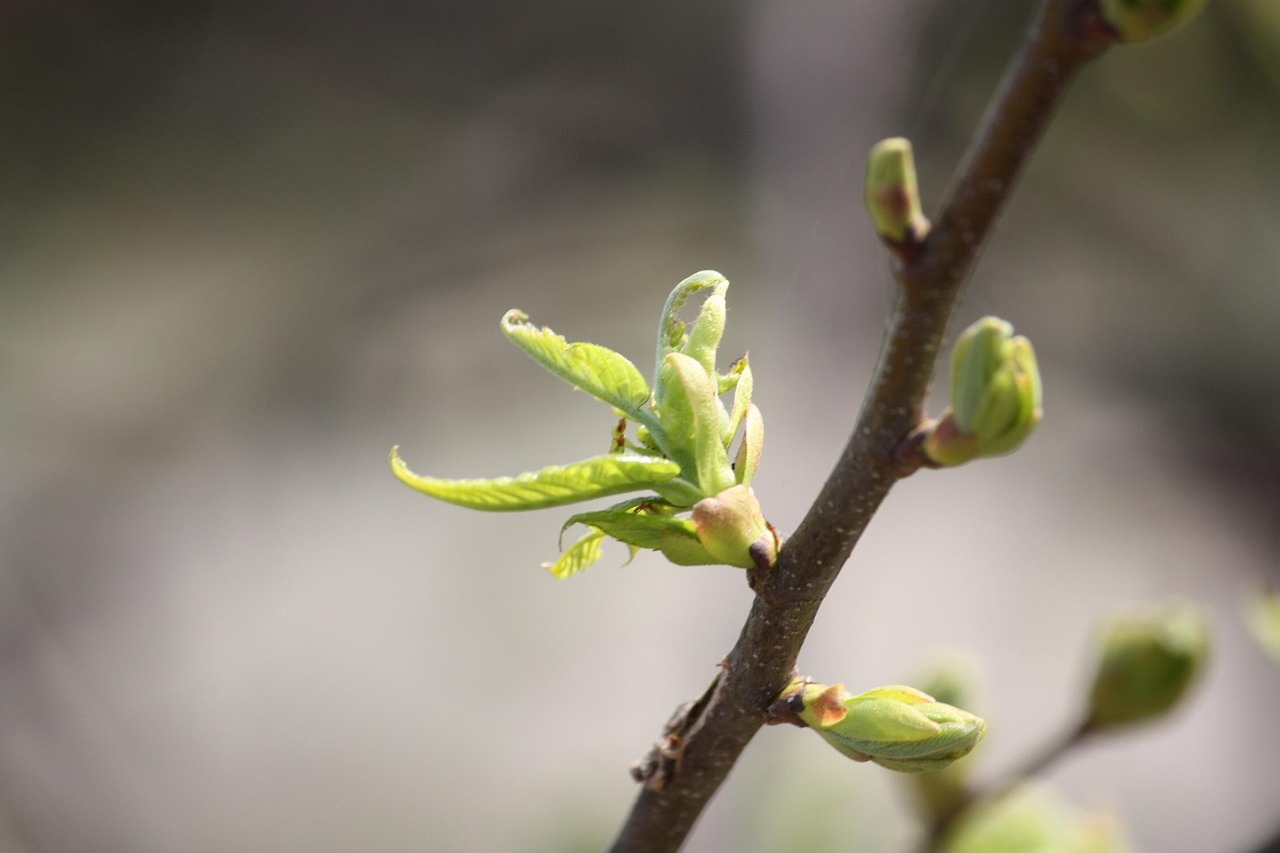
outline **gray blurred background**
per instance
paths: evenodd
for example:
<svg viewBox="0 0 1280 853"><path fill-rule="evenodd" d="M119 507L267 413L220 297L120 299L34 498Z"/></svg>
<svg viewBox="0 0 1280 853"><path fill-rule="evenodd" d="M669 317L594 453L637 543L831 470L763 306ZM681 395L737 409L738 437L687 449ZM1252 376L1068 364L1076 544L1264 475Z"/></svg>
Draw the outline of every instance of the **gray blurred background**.
<svg viewBox="0 0 1280 853"><path fill-rule="evenodd" d="M542 371L502 339L496 321L513 306L570 337L605 343L647 366L657 314L669 287L694 270L717 267L734 281L726 356L749 349L770 437L756 491L780 531L793 530L844 442L872 366L894 287L860 205L863 154L879 137L914 137L927 201L936 200L1025 21L1030 3L923 0L900 2L503 3L0 0L0 850L31 853L599 850L614 833L635 791L627 773L675 706L701 692L734 639L751 597L736 569L676 567L614 547L588 574L560 583L543 571L566 511L496 517L434 503L396 483L384 461L393 442L416 469L445 477L511 474L604 451L614 421L605 409ZM1121 815L1140 850L1250 851L1280 828L1280 678L1240 628L1240 602L1277 570L1280 523L1280 7L1270 0L1216 0L1202 21L1171 39L1106 55L1079 79L968 289L959 320L999 312L1035 341L1046 378L1046 423L1018 455L908 479L894 491L824 607L800 663L804 673L859 689L915 678L950 648L978 660L989 733L977 772L994 776L1070 723L1079 704L1096 620L1120 607L1189 596L1209 607L1219 645L1202 687L1173 720L1074 752L1048 776L1076 804ZM770 728L755 741L691 839L689 851L903 850L918 830L892 773L847 762L806 732Z"/></svg>

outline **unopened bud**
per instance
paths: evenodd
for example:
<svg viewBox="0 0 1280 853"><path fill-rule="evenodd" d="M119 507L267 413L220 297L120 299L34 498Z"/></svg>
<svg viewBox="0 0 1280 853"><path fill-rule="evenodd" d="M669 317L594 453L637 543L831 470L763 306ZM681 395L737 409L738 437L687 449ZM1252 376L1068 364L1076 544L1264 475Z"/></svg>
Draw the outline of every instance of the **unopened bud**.
<svg viewBox="0 0 1280 853"><path fill-rule="evenodd" d="M1169 33L1194 18L1205 5L1206 0L1100 0L1099 7L1103 18L1116 32L1122 41L1131 43L1149 40Z"/></svg>
<svg viewBox="0 0 1280 853"><path fill-rule="evenodd" d="M857 761L871 761L889 769L905 772L936 771L969 753L985 734L985 721L954 706L938 702L923 692L907 686L893 686L878 688L856 696L849 695L841 684L827 685L796 681L788 688L783 698L798 717L840 752Z"/></svg>
<svg viewBox="0 0 1280 853"><path fill-rule="evenodd" d="M1209 636L1207 623L1200 609L1186 603L1174 603L1157 611L1116 618L1104 628L1099 662L1091 690L1088 725L1095 729L1138 723L1163 716L1177 705L1203 667L1208 654Z"/></svg>
<svg viewBox="0 0 1280 853"><path fill-rule="evenodd" d="M1023 443L1042 418L1042 390L1038 368L1030 341L1022 336L1014 336L1012 325L996 317L984 317L968 327L957 340L951 358L951 405L942 418L931 426L923 445L924 453L939 466L956 466L980 456L994 456L1010 453Z"/></svg>
<svg viewBox="0 0 1280 853"><path fill-rule="evenodd" d="M906 138L889 138L874 145L868 155L865 191L865 203L876 231L884 240L899 244L923 240L929 224L922 211L911 143Z"/></svg>
<svg viewBox="0 0 1280 853"><path fill-rule="evenodd" d="M739 484L694 504L691 520L697 532L698 542L715 563L750 569L759 567L759 559L771 566L776 557L778 546L777 537L764 519L759 503L751 487Z"/></svg>

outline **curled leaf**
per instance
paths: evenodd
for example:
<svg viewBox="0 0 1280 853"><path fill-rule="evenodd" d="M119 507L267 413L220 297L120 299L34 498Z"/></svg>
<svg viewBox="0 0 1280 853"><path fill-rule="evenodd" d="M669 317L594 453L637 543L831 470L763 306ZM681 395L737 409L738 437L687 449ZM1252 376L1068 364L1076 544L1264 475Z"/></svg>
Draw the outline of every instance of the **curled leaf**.
<svg viewBox="0 0 1280 853"><path fill-rule="evenodd" d="M663 364L667 355L682 351L689 339L684 322L679 317L679 313L693 294L709 289L714 289L722 295L729 285L727 279L716 271L704 270L687 277L672 290L664 306L659 325L655 369L655 398L661 403L664 397L661 375Z"/></svg>
<svg viewBox="0 0 1280 853"><path fill-rule="evenodd" d="M679 472L679 465L667 459L626 453L613 453L595 457L568 466L553 466L517 476L488 479L440 479L417 474L410 470L394 447L390 455L390 464L395 475L407 485L432 497L467 508L490 511L517 511L552 507L649 488L673 479Z"/></svg>

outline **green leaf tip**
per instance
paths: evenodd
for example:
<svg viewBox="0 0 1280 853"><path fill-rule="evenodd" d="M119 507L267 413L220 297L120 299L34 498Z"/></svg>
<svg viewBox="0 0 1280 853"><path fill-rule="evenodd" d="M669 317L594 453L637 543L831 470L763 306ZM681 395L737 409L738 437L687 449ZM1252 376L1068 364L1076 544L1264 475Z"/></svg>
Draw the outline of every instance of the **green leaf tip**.
<svg viewBox="0 0 1280 853"><path fill-rule="evenodd" d="M1206 5L1207 0L1099 0L1099 9L1103 19L1115 32L1121 41L1131 43L1146 41L1163 36L1174 31L1196 17Z"/></svg>
<svg viewBox="0 0 1280 853"><path fill-rule="evenodd" d="M1030 435L1043 417L1042 384L1032 344L1025 337L1014 335L1012 324L989 315L973 323L957 339L951 358L951 404L940 419L928 425L922 446L925 455L938 467L953 467L979 457L1004 455L1017 449Z"/></svg>
<svg viewBox="0 0 1280 853"><path fill-rule="evenodd" d="M797 679L784 692L780 700L804 724L811 728L839 752L857 761L870 761L892 770L911 773L940 770L970 752L985 735L986 725L981 718L953 706L938 702L931 696L913 687L898 685L877 688L856 696L849 695L841 684L829 685Z"/></svg>
<svg viewBox="0 0 1280 853"><path fill-rule="evenodd" d="M891 244L917 243L923 240L928 230L929 224L922 211L911 142L904 138L890 138L877 143L868 153L864 200L875 230L883 239Z"/></svg>
<svg viewBox="0 0 1280 853"><path fill-rule="evenodd" d="M440 479L417 474L410 470L399 454L398 446L391 449L390 462L392 470L403 483L434 498L468 508L489 511L519 511L554 507L653 487L672 479L679 473L679 466L672 461L656 457L627 454L607 454L564 466L553 466L517 476L486 479Z"/></svg>
<svg viewBox="0 0 1280 853"><path fill-rule="evenodd" d="M1204 667L1209 651L1209 627L1203 611L1187 602L1176 602L1157 609L1119 615L1108 622L1102 630L1101 645L1089 697L1088 726L1095 731L1148 721L1164 716L1179 704Z"/></svg>

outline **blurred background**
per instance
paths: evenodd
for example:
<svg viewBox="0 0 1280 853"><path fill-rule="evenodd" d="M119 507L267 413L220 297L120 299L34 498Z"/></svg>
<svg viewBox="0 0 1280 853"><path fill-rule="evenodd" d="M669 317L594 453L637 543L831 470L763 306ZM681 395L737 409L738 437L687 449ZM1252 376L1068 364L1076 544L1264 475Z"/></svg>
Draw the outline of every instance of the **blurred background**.
<svg viewBox="0 0 1280 853"><path fill-rule="evenodd" d="M1025 22L1031 3L912 0L894 3L753 2L543 3L0 0L0 851L18 853L598 850L612 837L635 793L627 765L646 752L673 708L701 693L735 638L751 597L736 569L673 567L647 552L625 567L619 546L587 574L558 583L544 570L566 511L490 516L432 502L394 481L385 454L397 442L413 468L443 477L512 474L604 451L614 419L510 347L496 326L507 308L649 364L655 321L669 288L696 269L718 268L733 281L725 356L749 349L770 437L756 491L780 531L794 529L844 443L870 373L895 289L859 201L864 151L885 135L914 138L927 202L936 201ZM1280 568L1280 14L1271 0L1217 0L1199 22L1165 41L1109 53L1078 80L968 288L958 321L998 312L1035 342L1047 383L1045 424L1017 455L908 479L894 490L824 607L800 662L803 673L859 689L917 678L951 649L973 660L989 732L975 772L996 777L1070 724L1079 710L1096 623L1116 610L1185 596L1208 607L1218 642L1207 678L1173 719L1074 751L1046 777L1076 805L1119 815L1138 849L1206 853L1255 850L1280 829L1280 677L1240 627L1240 604ZM752 745L688 843L689 851L907 850L919 832L897 777L849 762L800 729L767 729Z"/></svg>

